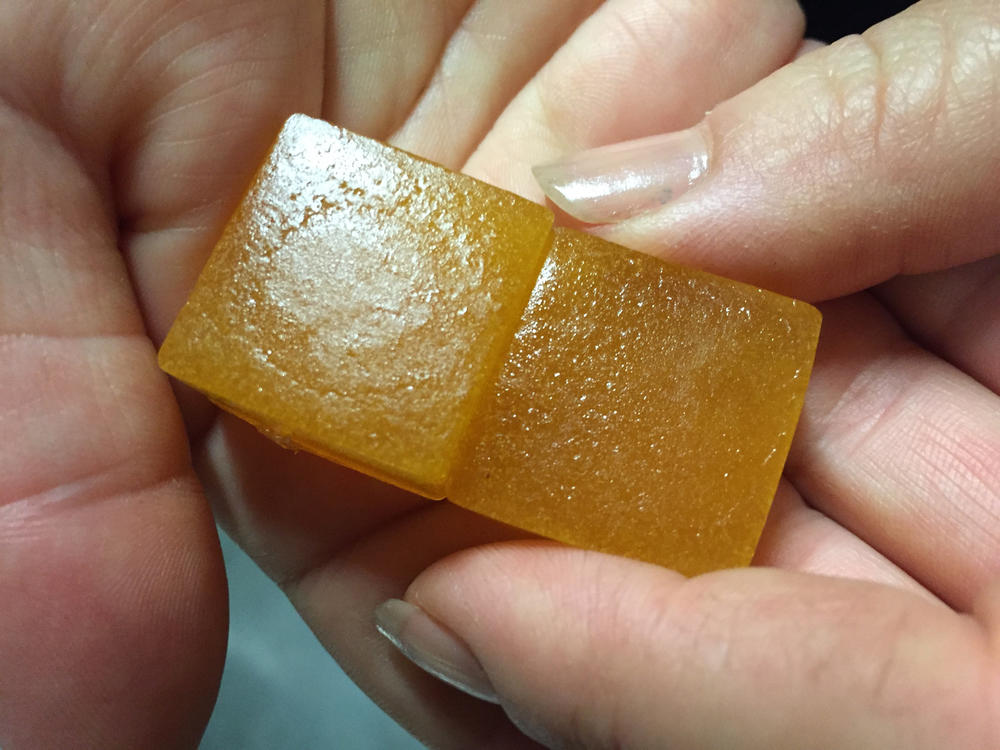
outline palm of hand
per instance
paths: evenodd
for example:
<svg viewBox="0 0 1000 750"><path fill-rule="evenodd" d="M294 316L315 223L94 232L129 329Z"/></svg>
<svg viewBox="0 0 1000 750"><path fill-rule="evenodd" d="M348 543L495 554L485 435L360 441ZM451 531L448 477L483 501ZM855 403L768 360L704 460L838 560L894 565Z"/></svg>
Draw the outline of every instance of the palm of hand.
<svg viewBox="0 0 1000 750"><path fill-rule="evenodd" d="M189 467L185 432L153 352L258 159L284 117L295 110L322 116L540 200L527 168L565 151L682 127L789 59L797 46L800 18L789 5L735 11L722 3L705 3L674 16L652 1L605 3L583 27L598 0L550 1L519 5L453 2L418 9L416 3L244 3L113 3L0 11L6 78L0 86L0 233L8 256L0 283L0 421L11 440L0 458L0 601L15 603L0 614L0 724L10 736L55 744L85 727L93 744L191 744L207 717L225 645L224 583L211 519ZM983 267L897 281L831 303L810 403L760 555L761 563L897 584L966 610L997 563L992 534L996 447L976 439L994 430L1000 362L986 349L990 326ZM499 708L458 695L390 655L372 632L371 612L380 601L400 594L420 571L453 551L517 535L445 504L431 504L304 455L286 453L188 393L180 394L195 463L222 522L289 595L326 646L364 686L422 735L462 747L524 742ZM970 332L954 316L958 299L982 306L983 325ZM505 551L512 569L531 573L540 551L524 545ZM31 39L40 15L58 32L57 50ZM915 346L911 334L967 372ZM771 29L766 45L742 27ZM847 588L845 603L875 593ZM921 611L916 597L891 609ZM54 723L49 710L57 702L68 710Z"/></svg>

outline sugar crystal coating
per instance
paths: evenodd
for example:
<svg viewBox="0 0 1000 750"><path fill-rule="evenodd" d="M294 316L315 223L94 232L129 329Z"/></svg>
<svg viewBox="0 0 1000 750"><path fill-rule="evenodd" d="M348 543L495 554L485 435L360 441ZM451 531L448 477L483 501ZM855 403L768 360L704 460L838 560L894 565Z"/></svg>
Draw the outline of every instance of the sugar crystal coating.
<svg viewBox="0 0 1000 750"><path fill-rule="evenodd" d="M491 384L551 242L552 214L532 202L307 116L294 116L287 123L218 244L162 348L161 367L282 441L302 447L428 496L442 497L460 442L485 387Z"/></svg>
<svg viewBox="0 0 1000 750"><path fill-rule="evenodd" d="M819 312L807 304L709 274L675 266L579 232L559 229L491 396L470 429L470 448L448 487L451 501L483 514L567 543L653 561L688 574L749 563L772 501L804 397L820 325Z"/></svg>
<svg viewBox="0 0 1000 750"><path fill-rule="evenodd" d="M819 311L804 303L698 271L681 268L572 230L551 230L552 213L519 197L315 119L291 117L229 223L160 352L161 367L284 444L303 448L429 497L442 497L494 518L567 543L648 560L691 574L750 562L775 491L804 397L820 324Z"/></svg>

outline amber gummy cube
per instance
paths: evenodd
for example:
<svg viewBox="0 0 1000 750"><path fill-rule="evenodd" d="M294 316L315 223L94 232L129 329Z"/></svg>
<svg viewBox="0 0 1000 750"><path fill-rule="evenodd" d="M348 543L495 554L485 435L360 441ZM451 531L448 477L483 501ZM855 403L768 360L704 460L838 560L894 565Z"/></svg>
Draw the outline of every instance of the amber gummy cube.
<svg viewBox="0 0 1000 750"><path fill-rule="evenodd" d="M430 497L442 497L465 431L487 387L492 384L550 245L552 217L546 208L385 145L304 116L289 119L231 220L160 351L161 367L275 437Z"/></svg>
<svg viewBox="0 0 1000 750"><path fill-rule="evenodd" d="M470 429L470 445L447 492L451 501L480 513L563 542L655 562L689 575L750 562L776 489L804 397L820 325L819 311L807 304L746 285L666 263L585 234L557 228L555 244L544 265L493 391Z"/></svg>

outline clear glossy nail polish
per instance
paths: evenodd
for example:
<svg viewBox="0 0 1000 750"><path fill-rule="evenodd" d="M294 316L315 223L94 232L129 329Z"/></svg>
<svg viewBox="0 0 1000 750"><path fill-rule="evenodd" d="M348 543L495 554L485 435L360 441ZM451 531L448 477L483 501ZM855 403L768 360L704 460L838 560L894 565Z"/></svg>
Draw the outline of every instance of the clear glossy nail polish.
<svg viewBox="0 0 1000 750"><path fill-rule="evenodd" d="M399 649L407 658L432 675L474 697L493 703L500 702L488 677L471 650L452 632L431 618L420 608L403 600L391 599L379 605L374 612L377 630Z"/></svg>
<svg viewBox="0 0 1000 750"><path fill-rule="evenodd" d="M684 193L708 172L710 160L709 146L702 124L686 130L615 144L586 151L556 162L535 167L534 175L548 197L566 213L583 222L594 224L613 223L657 209Z"/></svg>

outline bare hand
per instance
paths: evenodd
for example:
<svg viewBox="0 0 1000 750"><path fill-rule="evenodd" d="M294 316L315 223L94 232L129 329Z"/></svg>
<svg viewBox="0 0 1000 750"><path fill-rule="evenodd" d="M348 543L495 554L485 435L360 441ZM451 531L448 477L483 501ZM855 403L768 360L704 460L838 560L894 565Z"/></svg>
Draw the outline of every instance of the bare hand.
<svg viewBox="0 0 1000 750"><path fill-rule="evenodd" d="M225 583L206 492L219 519L290 597L330 652L385 708L428 744L452 748L534 746L511 721L550 746L726 748L831 747L1000 747L996 646L1000 492L1000 141L1000 9L994 1L924 1L866 36L810 53L754 86L794 58L801 42L802 15L790 0L705 1L595 0L364 2L52 0L0 8L0 435L0 747L183 747L195 745L211 709L225 650ZM656 567L539 542L508 542L518 534L446 504L429 503L308 456L283 451L187 391L175 396L155 363L155 350L267 144L290 112L321 116L541 200L529 168L591 147L694 126L713 107L704 127L712 153L708 173L672 204L600 229L624 243L824 303L825 329L807 407L757 562L767 567L686 579ZM406 597L457 636L503 706L471 699L416 669L373 630L373 610L384 599Z"/></svg>

